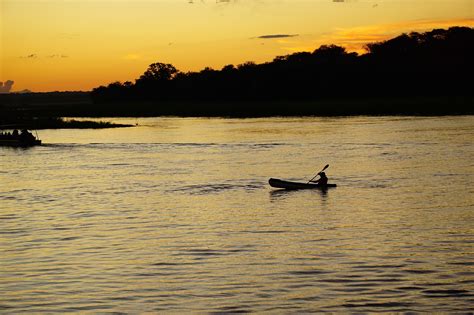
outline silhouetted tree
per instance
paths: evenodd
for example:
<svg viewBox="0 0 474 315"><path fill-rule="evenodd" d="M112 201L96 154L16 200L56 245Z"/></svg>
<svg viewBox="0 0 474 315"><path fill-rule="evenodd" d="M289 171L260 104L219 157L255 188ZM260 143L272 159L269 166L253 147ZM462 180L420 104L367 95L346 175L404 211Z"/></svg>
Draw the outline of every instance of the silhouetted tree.
<svg viewBox="0 0 474 315"><path fill-rule="evenodd" d="M140 78L136 80L135 89L138 97L142 99L169 99L173 97L174 86L172 81L179 72L173 65L161 63L152 63Z"/></svg>
<svg viewBox="0 0 474 315"><path fill-rule="evenodd" d="M152 63L145 72L138 80L139 81L168 81L174 78L178 71L174 66L170 64L158 63Z"/></svg>

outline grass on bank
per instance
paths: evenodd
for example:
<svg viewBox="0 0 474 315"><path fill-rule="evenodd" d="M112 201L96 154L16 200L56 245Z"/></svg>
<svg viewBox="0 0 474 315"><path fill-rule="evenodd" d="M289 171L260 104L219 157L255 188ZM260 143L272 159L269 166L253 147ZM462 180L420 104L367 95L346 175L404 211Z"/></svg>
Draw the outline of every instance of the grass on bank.
<svg viewBox="0 0 474 315"><path fill-rule="evenodd" d="M58 117L50 117L46 118L30 118L24 119L18 118L5 120L0 122L0 128L7 129L24 129L22 128L38 130L43 129L97 129L112 128L131 127L134 125L126 124L120 124L102 121L77 120L73 119L66 119Z"/></svg>

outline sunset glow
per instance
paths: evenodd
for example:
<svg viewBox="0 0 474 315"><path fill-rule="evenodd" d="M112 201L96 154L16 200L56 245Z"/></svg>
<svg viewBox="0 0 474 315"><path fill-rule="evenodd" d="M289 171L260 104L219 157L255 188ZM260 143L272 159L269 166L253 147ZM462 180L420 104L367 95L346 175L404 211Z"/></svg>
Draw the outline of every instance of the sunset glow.
<svg viewBox="0 0 474 315"><path fill-rule="evenodd" d="M323 44L337 44L362 54L365 43L383 40L404 32L419 31L456 26L474 26L474 0L435 1L415 0L359 0L336 2L332 0L282 0L278 1L264 0L219 1L187 0L0 0L0 81L15 80L13 91L29 90L33 91L86 90L115 81L133 81L141 75L150 63L157 62L171 63L181 71L199 70L207 66L219 69L228 64L237 64L249 61L260 62L271 61L274 57L300 51L312 51Z"/></svg>

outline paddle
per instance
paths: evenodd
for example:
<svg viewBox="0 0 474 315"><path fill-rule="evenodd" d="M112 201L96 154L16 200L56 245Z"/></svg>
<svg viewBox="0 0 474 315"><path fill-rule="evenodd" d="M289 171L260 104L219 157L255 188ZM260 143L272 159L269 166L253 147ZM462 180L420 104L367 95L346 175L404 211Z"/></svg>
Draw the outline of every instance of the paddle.
<svg viewBox="0 0 474 315"><path fill-rule="evenodd" d="M327 164L321 171L316 174L316 176L315 176L310 180L306 183L308 184L315 178L319 175L320 175L320 173L327 169L329 166L329 164Z"/></svg>

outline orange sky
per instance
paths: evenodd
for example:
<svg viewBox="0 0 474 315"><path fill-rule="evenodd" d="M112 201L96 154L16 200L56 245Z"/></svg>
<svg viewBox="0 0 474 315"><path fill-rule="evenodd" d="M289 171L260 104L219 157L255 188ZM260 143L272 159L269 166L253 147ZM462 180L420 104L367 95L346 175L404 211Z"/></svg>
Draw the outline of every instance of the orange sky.
<svg viewBox="0 0 474 315"><path fill-rule="evenodd" d="M148 65L154 62L172 63L181 71L199 70L207 66L218 69L227 64L238 64L246 61L263 62L272 60L276 56L299 51L311 51L323 44L340 44L351 50L361 52L365 43L384 39L409 31L423 31L438 27L445 28L456 25L474 26L474 0L346 0L342 3L331 0L96 0L0 0L0 81L14 80L13 92L28 89L33 91L86 90L115 81L133 81L145 71ZM265 35L289 35L285 37L258 38Z"/></svg>

